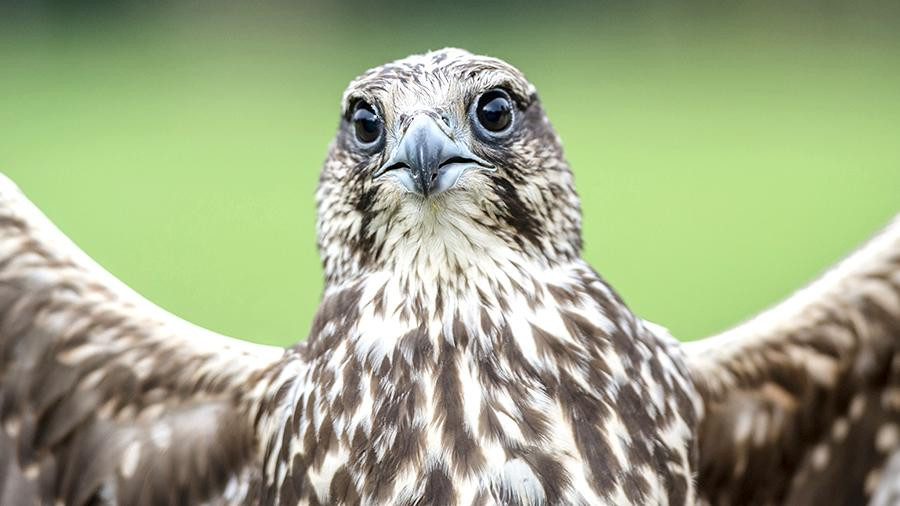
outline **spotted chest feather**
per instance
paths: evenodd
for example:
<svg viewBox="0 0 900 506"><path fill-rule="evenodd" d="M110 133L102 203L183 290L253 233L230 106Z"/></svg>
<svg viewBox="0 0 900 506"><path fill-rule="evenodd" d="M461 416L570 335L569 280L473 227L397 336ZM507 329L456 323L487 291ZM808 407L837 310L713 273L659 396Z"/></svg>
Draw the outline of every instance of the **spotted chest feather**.
<svg viewBox="0 0 900 506"><path fill-rule="evenodd" d="M470 293L442 293L438 302L406 294L403 280L383 273L330 289L317 317L310 340L296 349L309 363L309 383L294 391L296 411L285 423L280 444L298 453L291 462L276 461L269 473L291 483L272 481L272 499L282 503L337 504L642 504L685 504L694 494L690 472L694 456L691 429L697 417L691 388L669 338L654 333L628 311L616 294L581 262L517 280L528 290L504 292L501 275L485 281L503 296L479 301L477 286Z"/></svg>

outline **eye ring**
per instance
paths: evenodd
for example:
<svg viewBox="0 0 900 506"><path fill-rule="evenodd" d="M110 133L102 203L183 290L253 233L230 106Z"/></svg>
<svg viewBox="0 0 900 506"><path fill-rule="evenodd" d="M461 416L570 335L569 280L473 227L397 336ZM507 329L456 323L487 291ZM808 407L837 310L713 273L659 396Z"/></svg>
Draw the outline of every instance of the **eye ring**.
<svg viewBox="0 0 900 506"><path fill-rule="evenodd" d="M514 121L515 109L513 100L506 91L500 88L494 88L481 94L475 102L471 115L472 121L479 132L490 137L498 137L510 133Z"/></svg>
<svg viewBox="0 0 900 506"><path fill-rule="evenodd" d="M356 141L362 146L366 148L371 148L377 144L383 137L384 127L384 123L382 119L371 105L363 100L359 100L354 105L350 117L350 122L352 125Z"/></svg>

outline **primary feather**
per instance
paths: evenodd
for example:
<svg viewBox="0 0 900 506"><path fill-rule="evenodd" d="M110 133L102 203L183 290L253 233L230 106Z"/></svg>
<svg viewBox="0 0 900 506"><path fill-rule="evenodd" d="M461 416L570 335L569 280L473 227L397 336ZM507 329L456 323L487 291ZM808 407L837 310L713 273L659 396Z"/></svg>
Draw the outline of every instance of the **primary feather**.
<svg viewBox="0 0 900 506"><path fill-rule="evenodd" d="M570 171L532 85L516 69L499 60L450 49L414 56L370 70L352 82L343 97L341 124L324 166L317 195L319 244L327 286L307 340L287 350L248 344L198 329L151 305L97 266L50 224L6 178L0 180L0 504L372 504L447 505L861 503L887 504L897 495L900 389L900 220L815 284L774 309L721 336L682 347L666 331L639 318L581 258L581 214ZM479 127L478 105L486 92L509 99L510 126L498 133ZM355 130L362 103L366 132Z"/></svg>

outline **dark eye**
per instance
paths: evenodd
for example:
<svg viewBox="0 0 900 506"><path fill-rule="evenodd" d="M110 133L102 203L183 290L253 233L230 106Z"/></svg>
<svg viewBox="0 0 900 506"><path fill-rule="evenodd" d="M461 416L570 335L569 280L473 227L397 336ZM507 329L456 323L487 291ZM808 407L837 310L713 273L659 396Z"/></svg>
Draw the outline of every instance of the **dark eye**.
<svg viewBox="0 0 900 506"><path fill-rule="evenodd" d="M358 101L354 106L353 112L351 118L357 140L363 144L371 144L378 140L381 136L383 127L383 123L381 119L370 105L363 101Z"/></svg>
<svg viewBox="0 0 900 506"><path fill-rule="evenodd" d="M494 133L501 132L510 126L512 121L513 109L511 100L507 93L499 89L495 89L485 93L478 99L476 110L476 115L479 123L487 130Z"/></svg>

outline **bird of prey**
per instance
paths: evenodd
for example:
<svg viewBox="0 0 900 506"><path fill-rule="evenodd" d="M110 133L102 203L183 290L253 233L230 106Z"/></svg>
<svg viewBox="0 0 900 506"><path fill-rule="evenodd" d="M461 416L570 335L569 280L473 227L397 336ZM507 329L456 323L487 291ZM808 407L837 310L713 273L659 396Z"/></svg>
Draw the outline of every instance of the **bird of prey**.
<svg viewBox="0 0 900 506"><path fill-rule="evenodd" d="M288 350L245 343L194 327L149 303L99 267L64 236L5 177L0 182L0 504L113 504L578 505L611 504L897 504L900 493L900 219L831 271L778 306L719 336L682 346L663 329L638 317L581 257L581 214L570 168L533 87L517 69L498 59L447 49L413 56L369 70L351 82L342 99L340 124L322 171L317 194L317 232L326 286L308 338Z"/></svg>

